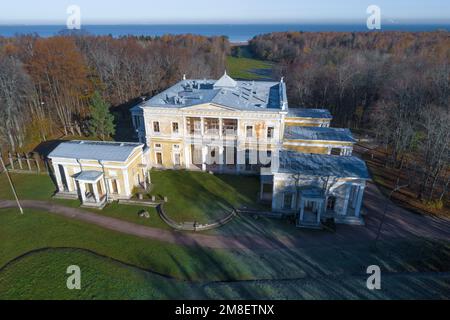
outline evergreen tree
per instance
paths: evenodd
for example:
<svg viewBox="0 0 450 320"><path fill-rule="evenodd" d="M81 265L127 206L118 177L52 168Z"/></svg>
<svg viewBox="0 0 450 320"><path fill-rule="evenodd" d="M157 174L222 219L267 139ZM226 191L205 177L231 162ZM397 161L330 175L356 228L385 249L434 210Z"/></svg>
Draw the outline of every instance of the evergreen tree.
<svg viewBox="0 0 450 320"><path fill-rule="evenodd" d="M113 135L115 132L114 117L109 111L109 107L107 102L103 99L99 92L95 91L91 100L90 111L91 118L89 122L89 130L91 134L100 137L101 139L105 139L105 137Z"/></svg>

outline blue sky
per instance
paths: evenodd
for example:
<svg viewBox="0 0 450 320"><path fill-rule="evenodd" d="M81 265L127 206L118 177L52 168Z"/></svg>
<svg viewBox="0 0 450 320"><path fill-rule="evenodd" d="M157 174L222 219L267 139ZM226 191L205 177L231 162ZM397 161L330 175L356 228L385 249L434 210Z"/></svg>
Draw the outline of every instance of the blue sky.
<svg viewBox="0 0 450 320"><path fill-rule="evenodd" d="M94 23L146 23L150 24L167 23L277 23L358 22L363 22L367 19L366 9L369 5L374 4L380 7L384 23L395 22L402 23L433 22L450 23L450 0L295 0L157 0L60 0L0 0L0 24L43 24L48 23L64 25L67 17L66 8L73 4L80 6L83 24Z"/></svg>

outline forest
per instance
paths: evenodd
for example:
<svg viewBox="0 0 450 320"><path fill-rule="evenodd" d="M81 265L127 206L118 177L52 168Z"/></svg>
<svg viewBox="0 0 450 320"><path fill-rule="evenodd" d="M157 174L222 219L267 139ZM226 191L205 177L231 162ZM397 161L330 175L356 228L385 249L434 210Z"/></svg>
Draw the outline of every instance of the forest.
<svg viewBox="0 0 450 320"><path fill-rule="evenodd" d="M440 208L445 205L450 178L449 161L450 131L449 101L450 95L450 34L445 31L430 32L367 32L355 33L335 32L323 33L293 32L265 34L252 39L249 45L254 55L260 59L276 62L275 75L286 77L290 107L328 108L334 116L334 125L351 128L356 132L360 131L372 135L388 154L385 166L401 172L415 197Z"/></svg>
<svg viewBox="0 0 450 320"><path fill-rule="evenodd" d="M114 38L110 36L61 35L44 39L34 35L27 35L10 38L0 38L0 128L0 144L10 152L27 151L42 141L61 136L83 136L91 134L88 129L93 110L90 105L97 92L104 101L95 100L98 105L107 105L113 108L129 103L142 96L151 95L162 90L186 74L192 77L218 77L223 72L227 55L230 49L228 40L224 37L205 37L192 35L153 37L132 37Z"/></svg>

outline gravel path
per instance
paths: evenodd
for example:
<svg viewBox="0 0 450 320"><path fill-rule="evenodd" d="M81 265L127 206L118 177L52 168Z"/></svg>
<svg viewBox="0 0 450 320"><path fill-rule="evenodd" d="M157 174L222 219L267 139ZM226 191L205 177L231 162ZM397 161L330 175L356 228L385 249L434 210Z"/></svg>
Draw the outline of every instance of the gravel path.
<svg viewBox="0 0 450 320"><path fill-rule="evenodd" d="M300 236L290 237L286 236L274 238L259 236L242 236L208 235L196 233L184 233L153 228L98 214L75 208L67 207L46 201L28 200L21 200L22 207L36 209L93 224L108 229L144 238L153 239L170 243L191 246L199 246L218 249L277 249L297 247L307 247L328 245L351 244L372 241L376 237L385 204L386 199L373 184L368 184L364 200L364 209L366 213L366 226L339 225L336 233L321 232L305 230ZM413 238L422 237L450 241L450 220L434 217L417 215L390 203L383 225L380 240L399 238ZM17 206L14 200L0 200L0 208L9 208Z"/></svg>

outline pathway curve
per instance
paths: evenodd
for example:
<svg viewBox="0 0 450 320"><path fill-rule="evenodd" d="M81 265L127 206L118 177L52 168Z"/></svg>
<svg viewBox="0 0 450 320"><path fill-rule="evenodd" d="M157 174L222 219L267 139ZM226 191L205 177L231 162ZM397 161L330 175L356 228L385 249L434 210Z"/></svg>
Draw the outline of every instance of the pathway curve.
<svg viewBox="0 0 450 320"><path fill-rule="evenodd" d="M321 232L305 230L301 235L272 238L257 235L246 236L209 235L194 233L183 233L175 231L164 230L145 226L75 208L67 207L47 201L27 200L20 201L23 207L36 209L93 224L108 229L135 236L188 246L199 246L218 249L275 249L299 247L305 248L315 246L350 244L372 241L376 236L386 199L373 184L369 184L365 195L364 206L366 213L366 226L339 225L336 233ZM399 207L391 202L383 225L380 240L399 238L413 238L422 237L450 241L450 220L434 217L417 215ZM14 200L0 200L0 208L9 208L17 206Z"/></svg>

